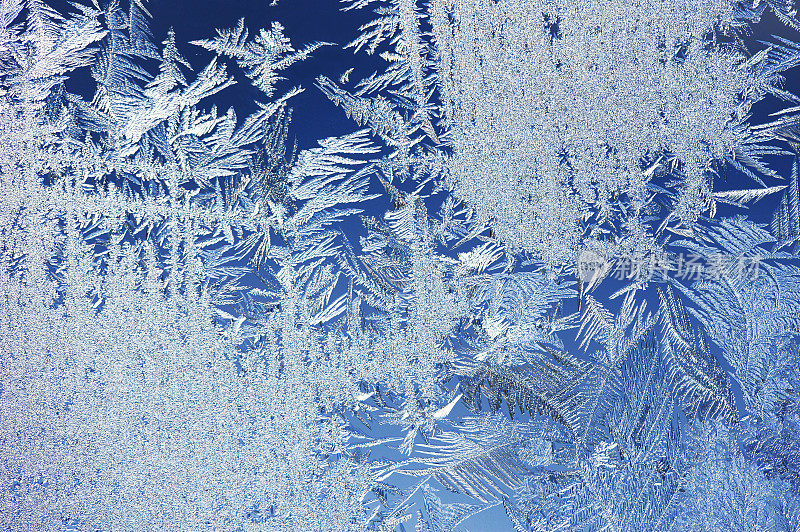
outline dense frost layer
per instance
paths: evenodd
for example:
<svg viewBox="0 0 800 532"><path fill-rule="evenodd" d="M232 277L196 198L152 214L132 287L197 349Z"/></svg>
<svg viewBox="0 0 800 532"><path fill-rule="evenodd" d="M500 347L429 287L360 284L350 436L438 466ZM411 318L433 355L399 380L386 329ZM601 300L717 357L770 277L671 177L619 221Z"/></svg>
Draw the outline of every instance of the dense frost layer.
<svg viewBox="0 0 800 532"><path fill-rule="evenodd" d="M451 130L454 155L451 165L458 195L476 208L480 217L491 219L500 240L554 262L572 257L582 238L588 216L601 221L609 217L637 215L646 202L653 165L664 155L681 168L684 179L682 200L676 212L691 222L704 207L709 188L707 173L712 161L734 153L747 138L739 120L749 111L745 98L757 88L756 81L729 36L721 34L735 22L733 1L617 1L599 2L488 0L450 3L436 0L432 20L440 54L438 68L445 115Z"/></svg>

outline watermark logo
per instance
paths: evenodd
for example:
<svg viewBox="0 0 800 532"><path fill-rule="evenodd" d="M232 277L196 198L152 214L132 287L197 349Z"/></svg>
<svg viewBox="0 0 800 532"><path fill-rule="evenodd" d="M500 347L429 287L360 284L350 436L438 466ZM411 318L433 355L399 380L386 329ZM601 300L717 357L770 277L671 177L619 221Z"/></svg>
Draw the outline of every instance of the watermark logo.
<svg viewBox="0 0 800 532"><path fill-rule="evenodd" d="M620 280L663 280L670 278L690 281L707 280L719 280L723 278L754 279L758 277L760 263L763 258L759 255L734 255L719 253L704 255L693 253L660 253L623 255L607 258L592 250L582 250L578 255L576 265L577 278L586 283L595 283L607 276Z"/></svg>

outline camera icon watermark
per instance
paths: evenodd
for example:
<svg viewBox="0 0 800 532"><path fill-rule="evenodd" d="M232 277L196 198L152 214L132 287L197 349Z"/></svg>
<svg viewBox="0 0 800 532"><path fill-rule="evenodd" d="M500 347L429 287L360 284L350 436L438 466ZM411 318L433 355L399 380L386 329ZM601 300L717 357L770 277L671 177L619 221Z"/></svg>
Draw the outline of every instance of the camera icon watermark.
<svg viewBox="0 0 800 532"><path fill-rule="evenodd" d="M613 263L600 254L592 250L584 249L578 255L576 265L576 275L582 282L591 284L597 282L606 276L612 266Z"/></svg>

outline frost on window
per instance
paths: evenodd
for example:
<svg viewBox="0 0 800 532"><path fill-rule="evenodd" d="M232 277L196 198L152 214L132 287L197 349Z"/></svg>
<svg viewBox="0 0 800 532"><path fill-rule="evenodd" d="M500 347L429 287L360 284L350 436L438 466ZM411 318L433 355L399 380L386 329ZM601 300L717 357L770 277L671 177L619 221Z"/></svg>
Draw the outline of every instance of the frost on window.
<svg viewBox="0 0 800 532"><path fill-rule="evenodd" d="M453 157L450 163L456 194L475 208L479 216L490 221L499 238L512 246L538 255L552 263L571 258L591 223L623 222L642 215L648 200L648 185L658 164L678 168L681 178L676 215L689 226L705 208L712 186L712 163L737 153L749 139L744 117L762 82L733 37L733 29L744 22L735 3L724 1L606 2L526 2L510 0L466 2L434 1L432 22L439 56L437 65L445 120L450 125Z"/></svg>
<svg viewBox="0 0 800 532"><path fill-rule="evenodd" d="M800 530L800 283L798 193L800 99L793 91L800 58L795 7L788 1L585 2L493 0L345 0L340 5L342 27L360 27L335 44L315 35L291 36L278 15L320 7L308 0L263 3L272 20L230 12L233 22L187 43L182 23L151 25L155 6L142 0L81 2L55 7L40 0L0 0L0 526L1 530L459 531L468 530ZM319 135L298 110L315 97L336 132ZM295 73L317 56L352 54L351 63L313 62L315 87L295 83Z"/></svg>

